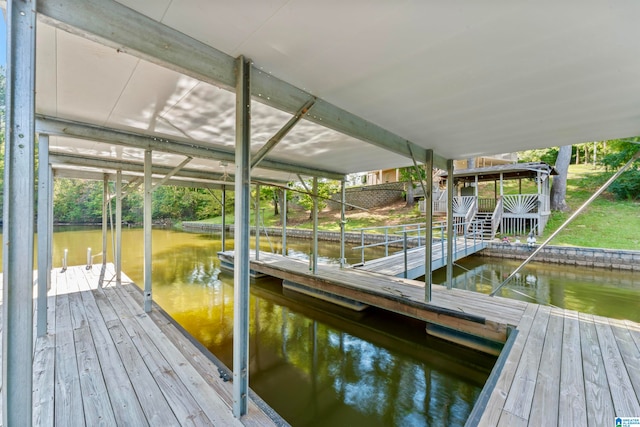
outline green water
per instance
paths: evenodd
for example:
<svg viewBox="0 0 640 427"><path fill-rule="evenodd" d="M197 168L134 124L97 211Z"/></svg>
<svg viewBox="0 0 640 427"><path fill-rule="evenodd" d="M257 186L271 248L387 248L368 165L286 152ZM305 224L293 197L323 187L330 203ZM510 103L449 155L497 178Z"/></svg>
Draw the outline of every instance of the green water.
<svg viewBox="0 0 640 427"><path fill-rule="evenodd" d="M496 359L426 336L423 323L373 309L360 314L290 292L283 292L278 280L258 280L251 287L250 310L250 386L293 426L359 426L464 425ZM228 366L232 365L233 277L220 272L216 254L220 249L219 235L195 234L156 229L153 233L153 298L178 322ZM531 263L502 294L509 297L545 303L591 313L640 321L640 274ZM517 262L502 261L489 264L486 258L472 257L461 261L455 271L455 287L488 293L517 266ZM101 230L65 228L54 233L54 267L60 267L64 248L69 250L69 265L86 264L86 249L89 245L97 255L102 245ZM123 271L139 285L143 280L143 238L141 229L124 229L123 234ZM310 241L289 239L289 255L304 258L309 253ZM337 262L339 245L320 242L320 258L326 262ZM359 262L359 251L347 251L349 262ZM435 271L434 282L444 282L444 271ZM263 236L261 250L271 251L270 242ZM280 243L271 238L274 250L281 251ZM228 239L228 249L234 243ZM101 262L99 255L94 262Z"/></svg>

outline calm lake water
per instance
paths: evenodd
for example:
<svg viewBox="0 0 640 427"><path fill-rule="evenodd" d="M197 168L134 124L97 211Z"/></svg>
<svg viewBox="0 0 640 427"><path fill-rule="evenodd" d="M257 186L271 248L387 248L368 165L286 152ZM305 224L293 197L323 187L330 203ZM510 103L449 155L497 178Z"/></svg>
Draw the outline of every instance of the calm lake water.
<svg viewBox="0 0 640 427"><path fill-rule="evenodd" d="M278 280L265 279L252 283L250 306L250 386L293 426L317 426L464 425L496 359L426 336L423 323L373 309L359 314L294 293L283 292ZM220 249L219 235L195 234L156 229L153 233L153 298L187 330L228 366L232 366L233 312L233 278L221 272L216 254ZM608 316L640 321L640 275L627 273L531 263L502 295ZM454 272L456 287L488 293L518 266L517 262L502 261L489 264L486 258L471 257L459 262ZM64 248L69 248L69 265L86 264L86 249L89 245L98 254L102 244L100 229L58 229L54 235L54 267L60 267ZM141 229L124 229L123 234L123 271L138 284L143 282L143 242ZM310 241L288 239L289 255L304 258L310 249ZM324 262L337 262L340 245L320 243L320 256ZM260 249L282 251L278 240L262 237ZM349 262L359 262L358 251L348 251ZM434 282L444 282L444 271L436 271ZM228 239L228 249L234 243Z"/></svg>

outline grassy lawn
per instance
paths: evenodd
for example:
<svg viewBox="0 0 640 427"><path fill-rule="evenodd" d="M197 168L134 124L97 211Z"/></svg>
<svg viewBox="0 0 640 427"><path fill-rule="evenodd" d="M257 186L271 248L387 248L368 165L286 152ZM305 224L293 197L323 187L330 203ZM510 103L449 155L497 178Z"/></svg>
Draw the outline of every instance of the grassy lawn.
<svg viewBox="0 0 640 427"><path fill-rule="evenodd" d="M610 193L605 192L552 241L551 245L579 246L618 249L640 250L640 203L636 201L615 201ZM567 213L554 212L549 220L544 235L538 238L538 243L542 242L555 230L585 201L605 182L608 176L603 175L603 169L587 165L570 165L566 200L572 210ZM418 223L424 221L424 217L419 213L417 205L413 207L406 207L403 201L392 205L367 211L351 210L346 213L347 222L346 231L354 231L364 227ZM309 212L290 204L287 225L292 228L312 229L312 223ZM325 211L319 213L319 228L328 231L340 231L340 211ZM504 188L505 194L517 194L521 187L523 193L536 193L538 187L533 181L522 180L521 184L517 181L505 182ZM266 227L280 227L280 217L275 215L273 206L267 202L262 202L261 209L263 217L262 221ZM494 183L485 183L480 186L479 191L481 197L494 197ZM221 216L201 221L221 224ZM232 214L226 216L226 224L233 224L234 218ZM250 222L254 223L253 211Z"/></svg>

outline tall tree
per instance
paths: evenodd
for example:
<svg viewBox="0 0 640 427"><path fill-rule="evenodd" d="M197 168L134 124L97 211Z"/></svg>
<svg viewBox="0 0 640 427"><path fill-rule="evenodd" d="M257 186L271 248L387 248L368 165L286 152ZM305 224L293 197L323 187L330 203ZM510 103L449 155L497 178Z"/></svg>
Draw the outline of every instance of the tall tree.
<svg viewBox="0 0 640 427"><path fill-rule="evenodd" d="M571 161L572 149L572 145L560 146L555 164L555 168L558 173L558 175L553 178L553 182L551 190L551 200L550 202L552 210L563 211L568 211L569 207L566 202L567 177L569 165Z"/></svg>

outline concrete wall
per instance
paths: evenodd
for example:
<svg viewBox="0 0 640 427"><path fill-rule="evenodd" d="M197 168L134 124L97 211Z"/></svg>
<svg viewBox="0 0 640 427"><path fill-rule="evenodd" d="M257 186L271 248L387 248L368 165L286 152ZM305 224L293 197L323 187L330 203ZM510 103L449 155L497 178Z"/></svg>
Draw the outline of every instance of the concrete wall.
<svg viewBox="0 0 640 427"><path fill-rule="evenodd" d="M570 265L623 270L640 271L640 251L633 251L593 248L576 247L554 246L546 246L534 259L534 261ZM491 242L489 246L478 254L482 256L524 260L532 253L526 244L512 244L508 245Z"/></svg>
<svg viewBox="0 0 640 427"><path fill-rule="evenodd" d="M351 187L346 189L346 203L368 209L383 206L399 201L404 200L404 189L405 183L401 182L392 182L376 185L357 187ZM341 209L339 203L341 195L338 193L331 196L332 201L328 201L328 207L333 210Z"/></svg>

